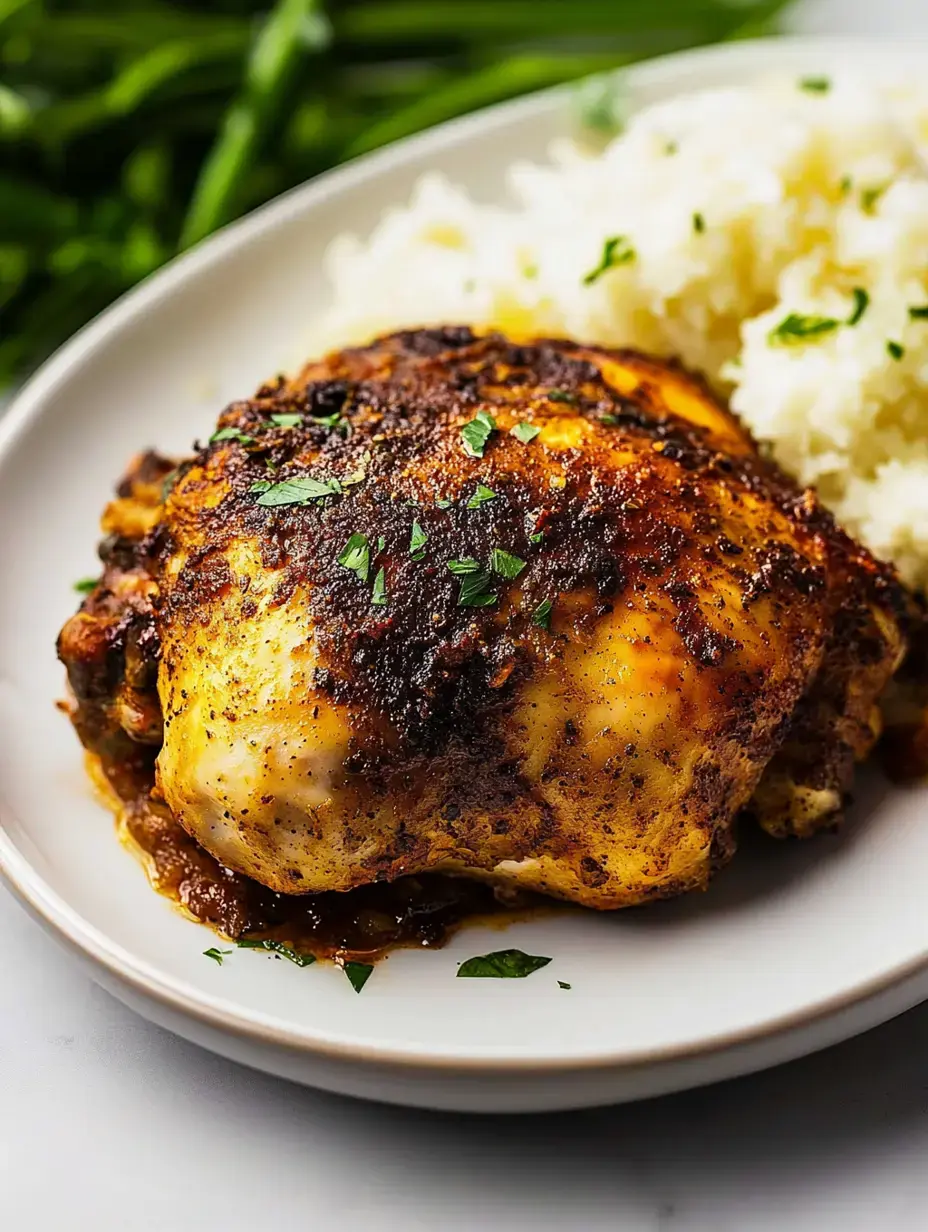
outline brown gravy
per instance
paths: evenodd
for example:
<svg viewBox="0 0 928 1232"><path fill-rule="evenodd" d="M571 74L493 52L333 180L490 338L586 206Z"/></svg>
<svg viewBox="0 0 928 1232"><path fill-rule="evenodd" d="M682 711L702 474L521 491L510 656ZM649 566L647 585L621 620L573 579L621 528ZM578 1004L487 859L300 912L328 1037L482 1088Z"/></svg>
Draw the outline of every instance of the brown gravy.
<svg viewBox="0 0 928 1232"><path fill-rule="evenodd" d="M440 947L462 923L494 919L502 922L540 909L543 900L523 893L502 903L491 884L439 874L417 875L361 887L345 893L331 892L300 896L275 893L253 880L223 867L190 837L152 793L154 778L150 759L142 749L135 764L110 765L90 755L90 772L117 816L121 836L142 858L154 888L180 905L186 913L228 939L276 940L300 953L346 961L373 962L395 947Z"/></svg>

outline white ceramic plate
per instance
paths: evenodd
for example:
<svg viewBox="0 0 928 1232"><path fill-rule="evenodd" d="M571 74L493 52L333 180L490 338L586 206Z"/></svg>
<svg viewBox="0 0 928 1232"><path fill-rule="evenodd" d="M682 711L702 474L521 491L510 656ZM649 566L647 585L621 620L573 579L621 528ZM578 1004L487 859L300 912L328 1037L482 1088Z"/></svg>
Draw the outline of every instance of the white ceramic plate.
<svg viewBox="0 0 928 1232"><path fill-rule="evenodd" d="M399 952L377 969L360 997L333 966L304 969L239 950L220 968L202 956L213 934L187 921L147 887L142 871L117 843L110 818L89 794L71 725L54 709L64 681L54 654L55 633L74 605L73 580L92 571L100 505L129 456L143 444L181 452L213 423L218 407L303 357L308 322L324 301L319 259L328 240L341 229L369 230L385 207L404 200L421 172L437 167L488 200L500 194L504 167L515 157L543 157L550 139L567 128L567 97L555 92L480 114L372 156L284 197L172 265L81 332L36 375L0 424L0 869L31 911L120 999L162 1025L237 1060L326 1088L395 1102L471 1110L525 1110L575 1106L642 1097L770 1065L872 1026L928 995L928 789L900 791L867 784L842 835L795 846L750 841L706 895L611 917L577 914L515 925L506 932L466 929L443 952ZM632 101L641 105L683 90L749 79L770 69L816 74L853 61L863 72L925 73L928 52L833 42L741 44L652 63L627 74ZM553 957L551 965L523 981L456 981L456 962L504 944Z"/></svg>

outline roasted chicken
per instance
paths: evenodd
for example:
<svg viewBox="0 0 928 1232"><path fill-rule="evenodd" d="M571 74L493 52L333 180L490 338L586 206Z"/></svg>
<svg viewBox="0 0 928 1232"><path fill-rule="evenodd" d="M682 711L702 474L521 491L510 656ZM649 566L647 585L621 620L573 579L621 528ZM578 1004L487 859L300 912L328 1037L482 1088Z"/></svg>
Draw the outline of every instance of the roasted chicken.
<svg viewBox="0 0 928 1232"><path fill-rule="evenodd" d="M812 494L795 488L702 382L671 363L562 341L523 343L452 327L402 333L332 355L224 410L211 442L176 468L150 454L138 460L104 516L103 577L60 636L80 736L106 766L150 748L160 797L186 831L225 866L287 895L340 890L429 870L482 878L606 910L699 888L734 851L736 818L750 813L774 835L808 835L839 818L853 770L879 735L879 696L905 654L910 601L893 572L840 531Z"/></svg>

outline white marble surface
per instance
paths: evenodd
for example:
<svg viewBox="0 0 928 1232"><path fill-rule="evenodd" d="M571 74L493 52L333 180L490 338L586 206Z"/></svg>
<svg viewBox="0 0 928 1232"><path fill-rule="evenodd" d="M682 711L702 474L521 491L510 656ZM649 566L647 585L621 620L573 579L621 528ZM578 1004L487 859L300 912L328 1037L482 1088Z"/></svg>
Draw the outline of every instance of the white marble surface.
<svg viewBox="0 0 928 1232"><path fill-rule="evenodd" d="M304 1090L227 1063L144 1023L93 986L0 888L0 935L4 939L0 992L0 1227L35 1232L193 1232L335 1228L340 1232L467 1232L478 1229L621 1229L625 1232L817 1232L928 1228L928 1005L868 1035L813 1058L726 1085L642 1105L580 1114L498 1120L442 1116L370 1106ZM800 6L794 27L804 31L889 32L928 35L928 0L813 0Z"/></svg>

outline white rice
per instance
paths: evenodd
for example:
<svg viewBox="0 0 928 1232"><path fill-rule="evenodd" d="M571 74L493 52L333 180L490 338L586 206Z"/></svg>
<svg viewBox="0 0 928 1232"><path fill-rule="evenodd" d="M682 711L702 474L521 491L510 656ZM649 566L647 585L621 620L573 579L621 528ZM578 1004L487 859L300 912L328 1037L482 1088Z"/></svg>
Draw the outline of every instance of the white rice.
<svg viewBox="0 0 928 1232"><path fill-rule="evenodd" d="M561 144L547 166L518 164L511 169L513 207L477 205L463 191L438 176L423 177L408 206L386 216L366 241L344 235L332 244L328 261L335 302L322 324L321 343L334 346L365 339L387 329L441 322L489 324L518 335L552 334L678 356L730 395L732 406L801 483L814 485L845 526L917 585L928 586L928 319L912 318L909 308L928 306L928 86L878 87L836 78L825 91L810 91L791 81L693 95L636 114L624 133L596 157ZM841 326L790 346L771 345L769 333L793 313L840 320ZM607 237L626 236L636 256L586 286L583 277L598 264ZM851 326L855 287L870 296L864 315Z"/></svg>

